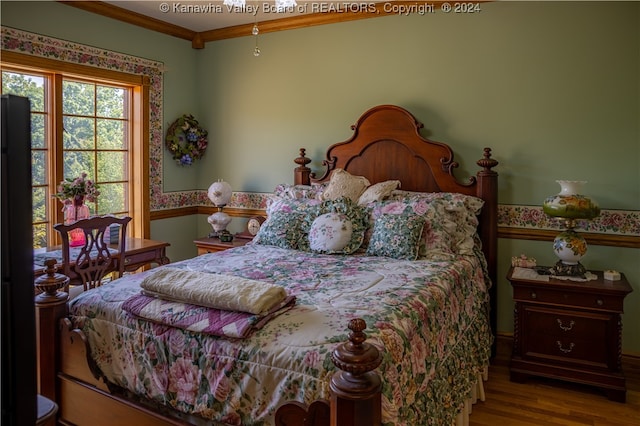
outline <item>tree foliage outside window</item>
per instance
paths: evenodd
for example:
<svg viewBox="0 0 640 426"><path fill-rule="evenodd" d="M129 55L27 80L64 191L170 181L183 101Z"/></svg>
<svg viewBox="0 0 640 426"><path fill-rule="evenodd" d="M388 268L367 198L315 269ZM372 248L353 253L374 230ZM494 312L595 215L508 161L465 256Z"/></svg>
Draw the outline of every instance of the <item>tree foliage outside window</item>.
<svg viewBox="0 0 640 426"><path fill-rule="evenodd" d="M2 71L2 93L28 97L31 103L32 179L34 248L49 246L52 215L48 210L52 205L61 209L62 203L49 203L56 190L57 179L48 167L55 159L56 148L62 151L62 178L74 178L84 173L100 186L100 195L95 203L88 203L92 214L106 214L127 215L129 210L129 169L130 133L129 88L83 80L62 78L62 113L60 117L49 117L48 106L53 95L51 77L45 74ZM61 119L63 131L59 144L54 142L53 132L48 123L54 123Z"/></svg>

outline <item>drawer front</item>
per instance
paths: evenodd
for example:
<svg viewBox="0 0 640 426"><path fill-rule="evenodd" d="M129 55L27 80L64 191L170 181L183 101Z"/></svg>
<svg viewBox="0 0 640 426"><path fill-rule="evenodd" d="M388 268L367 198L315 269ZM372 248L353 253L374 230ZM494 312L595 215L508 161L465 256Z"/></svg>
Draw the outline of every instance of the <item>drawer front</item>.
<svg viewBox="0 0 640 426"><path fill-rule="evenodd" d="M156 261L161 255L155 250L151 250L125 256L125 268L130 268L135 266L139 267Z"/></svg>
<svg viewBox="0 0 640 426"><path fill-rule="evenodd" d="M533 305L524 305L523 310L523 355L528 358L541 358L558 363L579 363L594 367L611 368L615 366L617 346L615 342L616 319L617 315L543 308Z"/></svg>
<svg viewBox="0 0 640 426"><path fill-rule="evenodd" d="M596 294L585 292L575 292L536 287L518 286L514 288L514 298L515 300L539 303L546 303L558 305L572 306L584 308L616 312L623 312L623 297L619 297L611 295Z"/></svg>

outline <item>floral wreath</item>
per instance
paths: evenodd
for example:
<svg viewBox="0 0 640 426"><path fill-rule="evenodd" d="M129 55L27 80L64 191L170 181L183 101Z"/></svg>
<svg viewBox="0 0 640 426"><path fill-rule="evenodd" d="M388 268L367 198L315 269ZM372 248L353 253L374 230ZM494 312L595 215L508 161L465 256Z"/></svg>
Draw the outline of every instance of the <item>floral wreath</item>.
<svg viewBox="0 0 640 426"><path fill-rule="evenodd" d="M190 165L196 160L203 156L208 144L207 138L208 132L200 127L198 121L191 115L185 114L171 124L167 131L166 140L166 147L172 154L173 159L180 165Z"/></svg>

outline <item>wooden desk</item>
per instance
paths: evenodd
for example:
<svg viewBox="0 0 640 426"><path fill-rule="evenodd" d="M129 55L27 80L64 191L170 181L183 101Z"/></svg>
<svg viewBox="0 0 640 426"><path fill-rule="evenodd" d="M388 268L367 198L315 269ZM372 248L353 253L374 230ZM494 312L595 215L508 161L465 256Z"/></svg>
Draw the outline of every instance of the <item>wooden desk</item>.
<svg viewBox="0 0 640 426"><path fill-rule="evenodd" d="M166 255L166 248L171 244L164 242L145 239L128 237L126 241L126 248L124 257L125 271L132 272L140 268L154 263L158 265L162 265L170 263L169 259ZM37 254L49 253L61 263L61 246L55 246L36 250ZM34 263L34 275L37 276L44 274L44 265ZM61 265L58 265L59 270Z"/></svg>

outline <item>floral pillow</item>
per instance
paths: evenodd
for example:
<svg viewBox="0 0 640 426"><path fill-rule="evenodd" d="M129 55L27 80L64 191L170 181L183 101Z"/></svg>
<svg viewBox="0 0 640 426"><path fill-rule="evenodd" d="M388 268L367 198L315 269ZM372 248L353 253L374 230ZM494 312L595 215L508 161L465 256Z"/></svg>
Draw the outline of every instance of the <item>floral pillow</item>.
<svg viewBox="0 0 640 426"><path fill-rule="evenodd" d="M303 249L307 246L303 244L300 248L300 242L305 241L308 230L308 222L309 218L315 218L319 213L321 202L314 199L281 199L273 202L267 207L267 219L262 225L258 233L253 241L257 244L272 245L283 248L296 249Z"/></svg>
<svg viewBox="0 0 640 426"><path fill-rule="evenodd" d="M317 217L312 223L309 233L309 246L311 251L327 253L333 253L342 252L350 241L353 234L353 226L351 221L346 215L339 213L326 213Z"/></svg>
<svg viewBox="0 0 640 426"><path fill-rule="evenodd" d="M321 195L321 200L336 200L345 197L357 202L360 196L371 183L364 176L355 176L340 168L338 168L333 171L329 183Z"/></svg>
<svg viewBox="0 0 640 426"><path fill-rule="evenodd" d="M434 211L435 222L428 220L425 227L424 240L420 252L421 257L426 256L433 252L441 252L467 255L472 254L479 241L476 236L478 221L478 216L484 204L482 199L464 194L444 192L428 193L395 190L388 199L393 200L403 200L407 202L415 202L422 200L433 204Z"/></svg>
<svg viewBox="0 0 640 426"><path fill-rule="evenodd" d="M373 229L366 253L375 256L384 256L398 259L417 260L419 253L419 244L425 222L425 216L416 212L412 205L399 202L385 204L374 209L373 215L374 219Z"/></svg>
<svg viewBox="0 0 640 426"><path fill-rule="evenodd" d="M309 226L307 242L309 251L330 254L350 254L356 252L360 247L363 241L368 219L367 211L348 198L339 198L341 199L324 201L320 207L320 214L311 221L307 220ZM299 246L305 246L302 242Z"/></svg>
<svg viewBox="0 0 640 426"><path fill-rule="evenodd" d="M328 184L329 183L313 183L310 185L302 185L280 184L275 187L273 194L276 198L289 199L318 199Z"/></svg>
<svg viewBox="0 0 640 426"><path fill-rule="evenodd" d="M278 211L269 215L267 220L262 225L253 241L255 244L270 245L288 249L297 249L299 240L301 239L302 231L301 225L304 221L305 216L300 214L295 214Z"/></svg>
<svg viewBox="0 0 640 426"><path fill-rule="evenodd" d="M389 180L374 184L366 188L364 192L359 196L358 203L360 205L366 205L373 202L382 200L386 198L391 195L393 191L397 189L400 185L400 180Z"/></svg>

